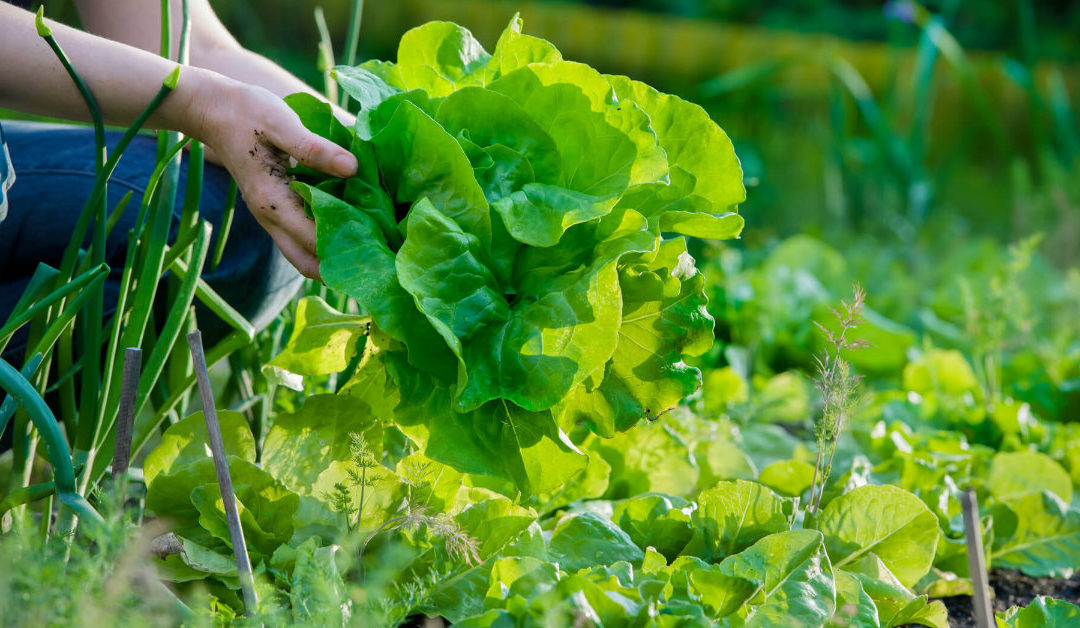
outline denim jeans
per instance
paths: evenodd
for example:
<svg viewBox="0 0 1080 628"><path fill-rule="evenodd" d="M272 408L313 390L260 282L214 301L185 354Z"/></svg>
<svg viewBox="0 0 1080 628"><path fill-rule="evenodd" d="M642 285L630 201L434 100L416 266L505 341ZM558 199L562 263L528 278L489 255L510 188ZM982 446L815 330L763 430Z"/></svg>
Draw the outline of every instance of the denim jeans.
<svg viewBox="0 0 1080 628"><path fill-rule="evenodd" d="M40 261L56 268L95 180L93 130L87 127L10 121L2 124L16 177L8 194L8 215L0 224L0 325L7 319ZM259 329L266 327L287 304L303 282L239 198L224 253L216 270L202 274L209 285ZM138 136L125 151L108 186L108 207L110 212L129 190L134 195L107 241L106 262L111 269L105 285L105 321L109 320L115 308L126 251L128 230L134 225L147 181L156 163L156 139L151 136ZM228 190L229 174L219 167L206 163L199 215L213 224L216 238ZM229 327L199 303L195 314L208 346L228 333ZM4 350L4 358L18 365L25 347L25 327ZM185 154L170 239L175 238L186 185L187 160ZM107 134L107 144L112 148L122 134L112 131ZM84 247L89 245L91 234L87 233Z"/></svg>

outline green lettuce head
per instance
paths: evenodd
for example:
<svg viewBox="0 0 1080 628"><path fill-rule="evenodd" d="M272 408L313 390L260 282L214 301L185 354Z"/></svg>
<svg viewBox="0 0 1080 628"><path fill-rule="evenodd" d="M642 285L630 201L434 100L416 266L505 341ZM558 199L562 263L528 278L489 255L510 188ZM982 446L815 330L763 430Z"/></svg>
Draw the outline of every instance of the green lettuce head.
<svg viewBox="0 0 1080 628"><path fill-rule="evenodd" d="M606 437L666 412L699 386L700 373L682 360L709 350L714 334L700 275L682 237L664 238L663 233L724 240L738 236L744 224L735 207L746 198L740 165L727 136L700 107L627 78L601 74L587 65L566 61L550 43L521 33L521 21L515 16L490 55L465 28L446 22L430 22L403 35L396 63L374 61L333 70L342 88L362 106L354 129L338 124L326 105L307 95L287 99L309 128L351 149L360 163L355 177L341 181L302 170L293 185L310 207L316 222L321 274L327 285L352 297L371 314L375 329L349 390L354 394L399 399L390 418L431 457L465 471L510 479L527 494L556 489L584 469L586 460L565 433L578 424Z"/></svg>

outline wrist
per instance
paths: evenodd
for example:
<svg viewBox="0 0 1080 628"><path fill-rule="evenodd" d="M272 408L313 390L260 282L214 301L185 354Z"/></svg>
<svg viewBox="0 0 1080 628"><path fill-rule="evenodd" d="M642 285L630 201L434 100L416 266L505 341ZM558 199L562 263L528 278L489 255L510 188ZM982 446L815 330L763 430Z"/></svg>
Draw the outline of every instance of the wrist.
<svg viewBox="0 0 1080 628"><path fill-rule="evenodd" d="M175 89L163 103L156 116L156 126L180 132L205 144L217 131L227 124L226 117L231 115L231 103L235 103L235 94L238 90L239 83L212 71L192 66L186 65L181 67L179 80Z"/></svg>

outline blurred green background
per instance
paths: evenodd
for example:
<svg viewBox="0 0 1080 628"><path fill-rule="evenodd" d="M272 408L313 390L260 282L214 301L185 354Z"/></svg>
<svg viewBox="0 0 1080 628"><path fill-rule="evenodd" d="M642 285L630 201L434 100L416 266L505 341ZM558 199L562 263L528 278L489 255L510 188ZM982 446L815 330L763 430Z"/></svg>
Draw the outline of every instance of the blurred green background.
<svg viewBox="0 0 1080 628"><path fill-rule="evenodd" d="M901 243L949 242L975 233L1010 242L1032 233L1045 233L1042 250L1061 266L1073 264L1080 239L1080 179L1075 157L1080 151L1074 105L1078 79L1080 4L1061 1L980 2L949 0L925 4L860 0L752 2L737 0L593 0L586 2L475 0L399 0L366 2L361 33L362 58L394 59L399 37L406 29L436 18L465 24L489 48L514 12L521 12L527 32L552 40L568 59L586 62L605 72L628 74L703 105L732 138L743 164L750 197L741 210L748 222L743 241L752 246L797 232L816 234L833 242L867 234ZM342 45L350 4L343 0L216 0L213 5L240 42L276 60L317 86L323 81L316 67L318 34L312 11L322 6L336 49Z"/></svg>

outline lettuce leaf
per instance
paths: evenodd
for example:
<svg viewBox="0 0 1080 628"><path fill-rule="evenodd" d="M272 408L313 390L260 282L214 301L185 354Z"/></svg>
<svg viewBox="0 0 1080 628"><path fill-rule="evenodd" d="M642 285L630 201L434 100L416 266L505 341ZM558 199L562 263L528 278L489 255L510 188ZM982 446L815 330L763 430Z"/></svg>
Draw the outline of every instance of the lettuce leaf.
<svg viewBox="0 0 1080 628"><path fill-rule="evenodd" d="M293 185L315 216L321 275L328 286L355 299L372 318L371 337L386 337L343 389L363 392L373 409L372 391L397 400L390 419L431 458L462 471L510 480L522 493L554 492L585 470L587 459L566 436L580 425L607 437L664 414L700 386L700 372L683 361L711 347L714 323L705 308L704 282L682 238L666 239L667 233L706 238L736 238L744 225L736 210L745 197L741 169L728 138L700 107L623 77L605 76L589 66L564 60L551 43L523 34L516 15L489 54L465 28L446 22L432 22L409 31L401 40L397 61L336 68L333 75L361 108L353 130L338 126L328 106L297 95L288 100L308 128L350 148L361 166L345 183L300 167Z"/></svg>

